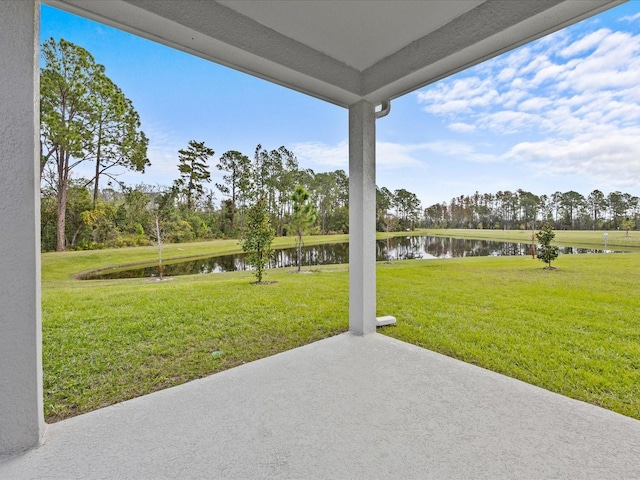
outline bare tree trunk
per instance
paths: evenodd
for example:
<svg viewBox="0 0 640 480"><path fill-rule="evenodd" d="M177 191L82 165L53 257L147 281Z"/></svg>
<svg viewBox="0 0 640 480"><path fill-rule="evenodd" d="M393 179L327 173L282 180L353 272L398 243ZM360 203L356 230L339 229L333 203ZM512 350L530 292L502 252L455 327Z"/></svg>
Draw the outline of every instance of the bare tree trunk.
<svg viewBox="0 0 640 480"><path fill-rule="evenodd" d="M232 189L231 208L231 228L232 232L236 233L236 221L235 217L236 205L236 198L235 185L232 185Z"/></svg>
<svg viewBox="0 0 640 480"><path fill-rule="evenodd" d="M302 257L302 233L299 229L298 234L298 238L297 253L298 259L297 271L299 272L301 271Z"/></svg>
<svg viewBox="0 0 640 480"><path fill-rule="evenodd" d="M81 228L80 226L74 233L71 240L71 245L74 246L76 245L77 240L77 236L79 235Z"/></svg>
<svg viewBox="0 0 640 480"><path fill-rule="evenodd" d="M159 279L162 280L163 278L162 252L162 240L158 216L155 217L156 236L158 247L159 269Z"/></svg>
<svg viewBox="0 0 640 480"><path fill-rule="evenodd" d="M65 251L65 245L66 215L67 193L67 187L66 182L58 184L57 200L58 200L57 210L56 231L56 251Z"/></svg>
<svg viewBox="0 0 640 480"><path fill-rule="evenodd" d="M96 156L95 181L94 179L93 205L93 209L95 209L97 203L99 191L99 178L100 172L101 150L101 142L102 128L100 125L100 130L98 136L98 146Z"/></svg>
<svg viewBox="0 0 640 480"><path fill-rule="evenodd" d="M386 241L387 253L386 257L387 257L386 263L391 263L390 252L390 237L389 233L390 219L388 215L385 215L386 233Z"/></svg>

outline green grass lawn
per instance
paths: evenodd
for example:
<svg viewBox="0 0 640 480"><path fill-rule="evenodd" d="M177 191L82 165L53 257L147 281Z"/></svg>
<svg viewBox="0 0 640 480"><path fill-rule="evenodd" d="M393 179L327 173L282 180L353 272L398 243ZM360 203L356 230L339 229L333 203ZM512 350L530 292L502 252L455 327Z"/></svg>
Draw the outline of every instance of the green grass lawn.
<svg viewBox="0 0 640 480"><path fill-rule="evenodd" d="M254 285L252 276L246 272L179 277L161 282L146 280L88 281L67 282L59 288L51 286L43 290L43 354L45 414L47 421L54 421L197 378L343 332L348 329L348 280L344 266L309 274L270 272L265 279L278 282L270 285Z"/></svg>
<svg viewBox="0 0 640 480"><path fill-rule="evenodd" d="M545 388L640 419L640 297L637 292L640 281L640 255L636 254L561 256L555 263L560 269L551 271L542 269L541 262L527 257L490 257L399 263L378 266L378 313L395 315L398 319L397 326L383 329L385 334Z"/></svg>
<svg viewBox="0 0 640 480"><path fill-rule="evenodd" d="M98 281L74 281L73 274L104 266L153 259L156 252L148 248L43 254L43 363L46 419L54 421L193 379L348 330L348 274L346 265L314 268L311 274L292 274L289 270L269 271L266 279L277 283L259 286L251 284L253 277L247 272L178 277L162 283L145 279ZM640 282L640 255L633 254L562 256L554 263L559 270L542 270L542 263L529 257L472 258L398 262L378 265L378 315L396 315L398 324L379 330L383 333L588 402L640 419L640 300L637 293ZM236 241L218 241L205 244L171 245L165 248L164 257L198 255L209 252L227 252L238 248Z"/></svg>

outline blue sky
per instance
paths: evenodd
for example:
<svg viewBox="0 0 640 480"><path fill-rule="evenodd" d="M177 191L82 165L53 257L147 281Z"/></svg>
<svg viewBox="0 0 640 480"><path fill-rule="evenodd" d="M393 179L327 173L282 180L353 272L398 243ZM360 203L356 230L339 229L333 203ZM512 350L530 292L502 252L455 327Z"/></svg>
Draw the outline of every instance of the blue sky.
<svg viewBox="0 0 640 480"><path fill-rule="evenodd" d="M417 194L425 207L460 195L522 189L541 195L574 190L586 195L597 188L606 193L617 190L640 196L640 1L635 0L393 101L390 115L377 121L377 184L392 189L405 188ZM178 176L177 150L186 147L189 140L203 141L216 152L211 161L212 189L219 176L214 164L225 151L238 150L252 158L257 143L270 150L283 145L296 154L302 168L311 168L316 172L348 168L348 112L342 108L44 5L41 20L41 38L64 38L85 48L106 68L107 75L126 93L141 116L142 128L150 140L148 155L151 163L145 174L127 173L119 177L128 184L170 185Z"/></svg>

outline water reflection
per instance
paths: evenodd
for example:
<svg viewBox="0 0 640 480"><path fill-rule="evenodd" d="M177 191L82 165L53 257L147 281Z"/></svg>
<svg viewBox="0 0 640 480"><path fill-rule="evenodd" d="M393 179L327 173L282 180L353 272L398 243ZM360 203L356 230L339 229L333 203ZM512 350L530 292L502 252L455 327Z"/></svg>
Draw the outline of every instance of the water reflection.
<svg viewBox="0 0 640 480"><path fill-rule="evenodd" d="M531 255L531 244L425 236L409 236L405 237L395 237L377 241L376 250L377 261L392 261L412 259L447 258L462 257ZM244 254L236 254L187 260L171 263L166 263L163 267L163 275L170 276L217 273L246 270L250 268L246 262ZM304 247L302 252L303 258L302 265L307 266L348 263L348 242ZM106 279L154 277L158 275L158 265L142 267L102 270L86 275L82 279ZM281 268L297 266L297 248L285 248L276 251L268 268ZM567 247L561 247L560 252L566 254L603 253L601 250Z"/></svg>

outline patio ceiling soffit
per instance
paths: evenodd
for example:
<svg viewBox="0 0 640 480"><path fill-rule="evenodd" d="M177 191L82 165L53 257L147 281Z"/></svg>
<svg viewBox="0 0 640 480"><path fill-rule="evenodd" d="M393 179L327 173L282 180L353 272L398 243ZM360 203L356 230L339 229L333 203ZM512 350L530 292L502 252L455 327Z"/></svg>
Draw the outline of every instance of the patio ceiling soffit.
<svg viewBox="0 0 640 480"><path fill-rule="evenodd" d="M310 95L347 108L363 99L376 104L400 96L623 2L619 0L493 0L364 2L332 0L294 2L279 0L45 0L49 4Z"/></svg>

